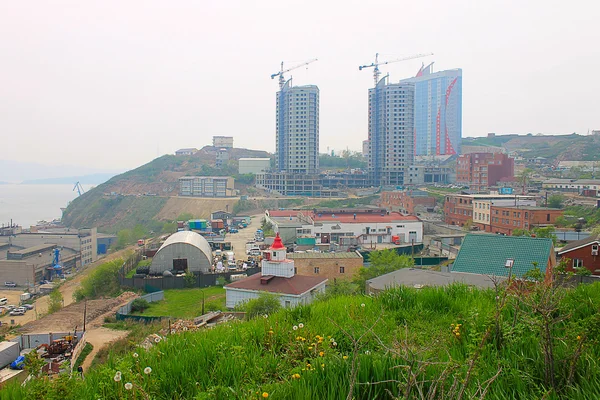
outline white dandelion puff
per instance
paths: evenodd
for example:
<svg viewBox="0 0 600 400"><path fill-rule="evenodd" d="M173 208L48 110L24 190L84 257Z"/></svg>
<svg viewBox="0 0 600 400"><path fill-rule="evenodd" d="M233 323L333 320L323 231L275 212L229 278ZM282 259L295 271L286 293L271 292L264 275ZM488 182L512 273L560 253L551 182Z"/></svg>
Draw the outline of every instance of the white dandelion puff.
<svg viewBox="0 0 600 400"><path fill-rule="evenodd" d="M126 390L131 390L133 388L133 384L129 382L127 382L124 386Z"/></svg>
<svg viewBox="0 0 600 400"><path fill-rule="evenodd" d="M144 373L147 375L149 375L152 371L151 367L147 367L144 369Z"/></svg>

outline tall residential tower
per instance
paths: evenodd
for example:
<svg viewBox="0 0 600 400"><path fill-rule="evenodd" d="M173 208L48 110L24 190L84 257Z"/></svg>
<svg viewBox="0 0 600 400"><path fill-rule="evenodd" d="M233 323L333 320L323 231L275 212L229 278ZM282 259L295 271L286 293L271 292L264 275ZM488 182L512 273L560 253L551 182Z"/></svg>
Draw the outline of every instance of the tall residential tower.
<svg viewBox="0 0 600 400"><path fill-rule="evenodd" d="M415 141L415 155L451 155L459 153L462 134L462 69L457 69L433 72L433 63L420 69L415 77L402 80L401 82L411 83L415 85L414 135Z"/></svg>
<svg viewBox="0 0 600 400"><path fill-rule="evenodd" d="M404 185L404 172L408 166L412 165L414 158L413 128L414 120L414 83L404 82L392 84L387 84L387 76L380 80L375 88L369 89L369 136L368 167L371 184L375 186Z"/></svg>
<svg viewBox="0 0 600 400"><path fill-rule="evenodd" d="M292 87L290 78L277 94L276 148L276 167L278 171L297 174L317 174L319 169L319 88L315 85L311 85Z"/></svg>

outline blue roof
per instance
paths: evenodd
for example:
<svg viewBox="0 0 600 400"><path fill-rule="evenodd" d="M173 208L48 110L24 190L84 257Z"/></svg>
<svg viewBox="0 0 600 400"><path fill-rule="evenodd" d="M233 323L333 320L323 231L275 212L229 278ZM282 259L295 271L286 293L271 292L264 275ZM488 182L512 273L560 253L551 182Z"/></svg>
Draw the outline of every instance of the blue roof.
<svg viewBox="0 0 600 400"><path fill-rule="evenodd" d="M465 238L452 268L452 272L461 272L500 276L508 276L509 270L505 265L508 258L514 260L512 271L513 276L521 277L525 273L533 268L535 262L542 273L545 273L548 262L554 250L552 239L495 235L491 234L468 234Z"/></svg>

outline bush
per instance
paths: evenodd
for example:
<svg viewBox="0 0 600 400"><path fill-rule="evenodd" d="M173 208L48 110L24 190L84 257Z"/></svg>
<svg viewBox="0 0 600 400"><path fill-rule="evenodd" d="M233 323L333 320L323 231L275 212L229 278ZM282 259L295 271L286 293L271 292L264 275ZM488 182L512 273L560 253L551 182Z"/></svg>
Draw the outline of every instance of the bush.
<svg viewBox="0 0 600 400"><path fill-rule="evenodd" d="M75 291L74 295L75 301L80 301L84 299L93 299L101 297L110 297L118 295L121 291L118 279L118 274L123 262L122 258L100 265L85 278L81 281L81 287Z"/></svg>
<svg viewBox="0 0 600 400"><path fill-rule="evenodd" d="M134 312L138 312L143 313L150 305L148 301L144 299L140 298L134 299L131 305L131 311Z"/></svg>
<svg viewBox="0 0 600 400"><path fill-rule="evenodd" d="M269 315L274 313L280 309L281 305L277 296L270 293L261 293L257 299L253 299L249 301L244 305L244 309L246 313L247 318L250 319L260 315Z"/></svg>
<svg viewBox="0 0 600 400"><path fill-rule="evenodd" d="M53 313L60 310L63 306L63 296L61 292L60 292L58 288L56 288L50 292L49 297L48 314L52 314Z"/></svg>

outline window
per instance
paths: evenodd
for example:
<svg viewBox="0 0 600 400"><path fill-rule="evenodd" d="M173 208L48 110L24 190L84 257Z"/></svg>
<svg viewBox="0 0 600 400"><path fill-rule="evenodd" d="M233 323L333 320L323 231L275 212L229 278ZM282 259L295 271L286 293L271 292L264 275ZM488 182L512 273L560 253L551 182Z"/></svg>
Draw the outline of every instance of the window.
<svg viewBox="0 0 600 400"><path fill-rule="evenodd" d="M341 266L340 265L339 270L340 274L344 274L345 272L345 267Z"/></svg>
<svg viewBox="0 0 600 400"><path fill-rule="evenodd" d="M583 267L583 259L573 259L573 267L575 268L579 268Z"/></svg>
<svg viewBox="0 0 600 400"><path fill-rule="evenodd" d="M550 220L550 214L547 214L547 218L546 219L548 223Z"/></svg>
<svg viewBox="0 0 600 400"><path fill-rule="evenodd" d="M320 270L320 268L318 267L314 267L314 272L315 274L319 274Z"/></svg>
<svg viewBox="0 0 600 400"><path fill-rule="evenodd" d="M286 300L285 303L285 307L289 307L291 306L291 302L288 300Z"/></svg>

